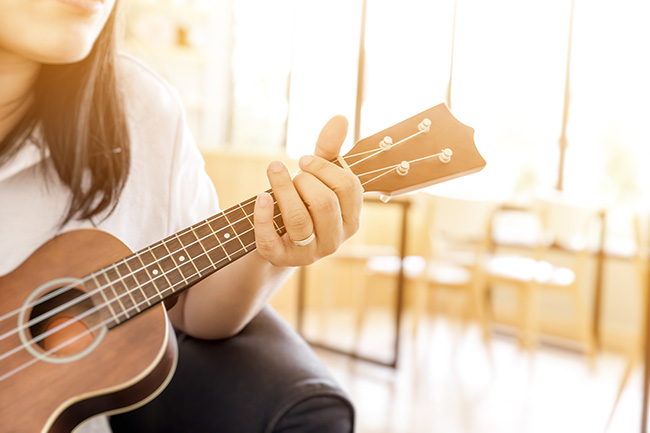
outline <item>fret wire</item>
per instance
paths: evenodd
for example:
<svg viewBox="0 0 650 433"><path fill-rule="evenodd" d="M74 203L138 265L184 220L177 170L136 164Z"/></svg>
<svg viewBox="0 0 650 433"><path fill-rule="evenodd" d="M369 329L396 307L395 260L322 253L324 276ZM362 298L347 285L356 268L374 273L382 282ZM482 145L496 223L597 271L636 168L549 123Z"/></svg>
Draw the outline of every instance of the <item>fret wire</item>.
<svg viewBox="0 0 650 433"><path fill-rule="evenodd" d="M163 298L162 294L160 292L154 282L154 279L151 275L149 271L147 266L143 261L141 257L141 253L137 253L139 254L135 254L142 266L142 267L147 275L151 284L162 300ZM144 291L142 287L140 289L144 296Z"/></svg>
<svg viewBox="0 0 650 433"><path fill-rule="evenodd" d="M254 241L252 242L246 246L247 245L242 245L244 251L248 251L247 246L249 247L254 246L255 242ZM254 229L250 229L243 233L244 234L249 232ZM219 265L221 261L225 260L225 258L218 262L217 261L217 265ZM283 226L278 228L281 230L285 228L284 226ZM235 251L238 252L239 252L243 250L241 249L239 250ZM210 250L209 249L208 253L214 249L214 248ZM197 268L197 273L200 272ZM196 274L199 275L201 274Z"/></svg>
<svg viewBox="0 0 650 433"><path fill-rule="evenodd" d="M162 274L169 283L169 287L175 285L173 276L175 275L179 281L186 281L181 269L177 267L177 265L167 246L162 241L149 247L155 260L155 264L161 269Z"/></svg>
<svg viewBox="0 0 650 433"><path fill-rule="evenodd" d="M177 284L174 284L167 289L163 290L163 294L166 290L171 290L173 294L175 291L174 286ZM255 242L253 240L248 246L249 247L254 246ZM244 251L248 252L247 246L242 245ZM200 276L200 272L197 267L197 274L195 274ZM250 229L243 233L247 233L254 229ZM225 260L225 258L218 262L217 261L217 266L221 261ZM242 251L242 249L235 251L238 252ZM280 230L284 228L284 226L283 226L279 228L281 229ZM195 275L193 275L189 277L191 278ZM137 307L134 305L135 306L130 308L132 308ZM189 260L193 260L195 259L191 259Z"/></svg>
<svg viewBox="0 0 650 433"><path fill-rule="evenodd" d="M254 227L254 226L253 222L250 217L250 216L245 210L242 206L243 205L239 204L239 207L242 211L244 213L245 219L247 219L250 224L253 229Z"/></svg>
<svg viewBox="0 0 650 433"><path fill-rule="evenodd" d="M185 276L181 270L180 272L180 268L173 255L170 251L165 242L162 242L163 247L164 246L168 253L168 257L171 258L174 263L176 269L178 269L182 279L183 279L186 284L188 284L187 280Z"/></svg>
<svg viewBox="0 0 650 433"><path fill-rule="evenodd" d="M197 267L196 266L193 262L193 259L190 258L190 254L187 251L182 241L180 240L179 233L177 233L174 235L180 244L183 250L188 259L188 261L192 263L193 267L196 269L197 273L199 272Z"/></svg>
<svg viewBox="0 0 650 433"><path fill-rule="evenodd" d="M111 280L106 277L106 270L103 275L107 280L108 285L116 297L113 299L117 299L118 303L122 306L123 310L123 314L128 318L130 318L128 311L124 306L120 298L125 294L118 295L113 286ZM100 291L103 298L107 301L105 305L109 307L115 319L116 315L110 304L115 301L108 302L106 298L106 294L104 292L105 286L98 286L95 290L88 293L82 297L85 299L90 296L95 292ZM173 262L175 263L176 267L171 270L177 270L181 275L181 277L187 285L187 280L185 276L180 269L173 256L167 247L167 246L163 240L159 243L162 244L167 251ZM208 224L212 233L215 237L228 257L228 254L218 238L214 230L210 224ZM99 283L94 274L89 275L81 280L81 282L88 281L88 278L92 277L95 281L95 283ZM275 226L278 231L284 230L284 224L281 228L276 222L274 216L273 221ZM114 263L113 267L116 271L121 281L124 277L118 271ZM241 240L237 234L238 238L243 247L245 252L249 252L247 248ZM165 291L169 289L173 292L175 292L174 286L177 284L170 284L169 288L164 290ZM169 282L172 283L167 276L167 272L162 272L162 276ZM192 264L197 271L197 273L200 277L200 272L196 266L193 262L194 258L189 260L192 261ZM228 209L222 214L228 222L230 222L227 217ZM216 215L205 221L207 222L212 221L220 215ZM135 302L131 309L134 308L139 311L138 305ZM162 259L159 259L152 253L156 263L157 263ZM127 266L130 270L130 266L126 262L126 258L122 260ZM93 328L94 329L104 325L106 321ZM104 307L104 305L100 305L93 308L95 309ZM145 301L150 304L149 298L148 300L145 293ZM250 221L250 217L244 212L245 217ZM214 266L214 263L208 254L208 258ZM127 292L132 299L134 300L130 293L127 287ZM194 232L194 235L200 243L198 236ZM252 203L255 200L249 199L248 203ZM119 319L115 320L116 324L120 324ZM201 245L206 255L207 255L207 252L203 246ZM254 241L248 246L253 245L254 247ZM145 266L145 272L149 273ZM159 294L161 292L155 287ZM273 204L276 204L275 199ZM78 302L82 301L80 298ZM146 247L150 249L152 247ZM251 224L253 227L255 225ZM124 285L123 280L122 283Z"/></svg>
<svg viewBox="0 0 650 433"><path fill-rule="evenodd" d="M132 259L132 257L127 257L124 261L117 263L113 266L116 273L120 278L118 279L131 300L135 304L139 305L140 303L139 296L137 295L137 291L139 284L138 280L136 278L135 271L133 271L127 261ZM142 299L146 299L146 293L141 292ZM123 268L121 273L120 266L124 267ZM135 289L130 288L135 286Z"/></svg>
<svg viewBox="0 0 650 433"><path fill-rule="evenodd" d="M32 360L26 363L22 364L22 366L9 372L2 376L0 376L0 382L37 361L38 361L38 358L33 358ZM106 319L98 324L78 335L67 343L70 343L75 341L79 338L87 333L91 333L95 331L103 326L107 324ZM62 343L49 351L45 353L46 355L58 351L61 347L65 347L66 343ZM91 314L98 310L102 306L96 306L92 309L88 310L85 314ZM124 313L128 318L128 312L125 311ZM134 308L138 309L136 305L130 308ZM250 245L254 245L254 242L250 244ZM242 247L246 250L245 246Z"/></svg>
<svg viewBox="0 0 650 433"><path fill-rule="evenodd" d="M84 315L79 316L80 319L99 310L105 306L103 305L98 305L85 312ZM102 326L103 326L109 322L107 320L103 320L101 323L95 326L87 332L92 332ZM123 314L128 318L130 317L129 313L126 308L121 314ZM146 302L151 305L150 298L145 297L143 303ZM139 304L134 304L130 309L134 308L139 311ZM126 295L126 292L117 298L121 305L120 297ZM174 292L174 287L170 286L168 289ZM114 322L116 322L116 326L121 323L119 319ZM254 246L255 242L254 241L248 246ZM245 251L247 251L246 246L243 246ZM101 274L106 278L106 273ZM119 271L116 270L119 276ZM110 306L110 303L105 304ZM99 282L95 279L96 283ZM93 276L92 274L92 278L96 278ZM155 254L153 257L155 258ZM197 271L198 273L198 268ZM112 289L112 285L111 286Z"/></svg>
<svg viewBox="0 0 650 433"><path fill-rule="evenodd" d="M251 216L252 212L248 212L247 209L242 206L242 204L238 204L238 209L239 209L235 215L238 217L243 213L243 217L239 218L240 219L233 224L235 231L239 232L239 237L247 252L248 251L247 247L249 243L255 239L254 229L254 225ZM254 210L254 203L250 203L245 205L252 210ZM249 230L253 228L253 231Z"/></svg>
<svg viewBox="0 0 650 433"><path fill-rule="evenodd" d="M110 267L105 270L106 279L110 281L111 277L109 273L112 269L116 273L118 277L115 281L119 281L124 290L124 294L129 295L127 296L119 295L120 298L123 298L124 304L128 304L130 298L133 305L139 305L140 303L133 294L133 289L131 289L128 283L129 278L137 288L138 282L135 278L133 273L127 263L126 264L126 259L120 263L119 262ZM125 267L124 272L120 271L120 266ZM143 300L145 297L143 294Z"/></svg>
<svg viewBox="0 0 650 433"><path fill-rule="evenodd" d="M246 251L247 251L245 246L241 239L240 238L238 233L234 229L233 225L227 217L226 213L225 215L224 213L224 217L229 224L233 230L232 230L236 238L237 238L244 249ZM241 221L240 219L239 221Z"/></svg>
<svg viewBox="0 0 650 433"><path fill-rule="evenodd" d="M242 246L244 250L244 251L248 251L249 250L245 247L247 246L242 245ZM254 246L255 243L253 242L249 244L248 247ZM171 287L169 288L173 290L173 288ZM240 250L242 249L238 250L238 251L242 251ZM249 229L247 232L250 231ZM284 228L284 227L285 226L281 227ZM199 272L198 269L197 272Z"/></svg>
<svg viewBox="0 0 650 433"><path fill-rule="evenodd" d="M232 261L232 259L230 257L230 256L219 238L219 237L209 222L206 223L213 235L226 255L228 259L228 260Z"/></svg>
<svg viewBox="0 0 650 433"><path fill-rule="evenodd" d="M99 286L93 291L76 298L76 302L81 302L91 296L97 291L103 290L108 286L114 294L114 300L117 300L123 311L127 311L121 299L122 295L118 295L109 279L106 284L101 285L94 275L105 270L100 270L88 275L79 281L82 284L94 277ZM151 249L157 245L163 246L174 263L174 270L178 272L187 285L187 279L183 274L166 244L164 239L146 248ZM221 216L224 216L233 209L225 209L227 210L214 215L203 221L204 224L207 223L212 233L220 244L217 234L209 223L214 221ZM12 312L3 315L2 318L11 316L17 314L19 310L17 309ZM65 286L52 293L62 293L70 288ZM249 204L255 201L257 197L251 197L243 203ZM279 232L285 227L279 227L274 218L273 222ZM157 258L155 254L154 255L157 264L161 260L168 257ZM166 274L172 271L166 271L162 273L169 282L171 283ZM38 301L31 304L32 306L37 305L43 300L39 299ZM267 190L267 192L273 196L273 190ZM113 266L125 260L126 258L110 266ZM227 256L229 256L226 250L221 246ZM130 318L129 314L125 312L126 318ZM171 284L169 288L173 288L176 284ZM110 303L115 301L111 301L106 304L110 306ZM273 197L276 205L275 197Z"/></svg>
<svg viewBox="0 0 650 433"><path fill-rule="evenodd" d="M161 274L161 276L164 276L168 286L171 286L172 284L168 277L167 278L167 274L158 263L158 260L151 247L147 247L147 249L153 258L152 264L155 264L158 268Z"/></svg>
<svg viewBox="0 0 650 433"><path fill-rule="evenodd" d="M196 233L193 227L190 227L190 229L192 233L196 239L203 250L206 256L214 268L216 269L216 265L214 263L212 259L207 252L204 245L202 244L201 239Z"/></svg>
<svg viewBox="0 0 650 433"><path fill-rule="evenodd" d="M103 297L106 299L106 293L102 292L106 289L107 285L115 296L113 300L97 306L96 306L85 314L88 314L104 307L104 306L108 306L115 318L118 315L112 308L111 304L116 300L122 308L122 313L128 320L130 317L129 310L135 309L139 311L139 305L132 296L131 292L124 283L124 277L129 276L133 277L133 272L126 260L133 258L132 257L127 257L115 263L104 269L93 273L81 279L80 282L83 283L90 280L92 277L95 281L97 288L87 293L80 297L76 298L77 303L88 298L98 291L100 291ZM151 249L157 245L162 245L165 249L175 265L176 266L169 271L162 272L162 276L169 282L171 282L166 274L174 271L179 272L182 280L187 284L187 279L180 269L164 240L146 248ZM119 281L126 288L126 292L120 295L119 296L112 283ZM130 274L126 275L122 275L117 268L120 263L125 264L130 271ZM132 306L127 309L121 299L125 296L130 297L133 302ZM108 278L108 272L112 270L115 272L119 278ZM101 284L95 275L101 275L107 282L107 284ZM166 289L164 291L170 290L175 293L175 285L180 284L180 280L178 283L172 284ZM221 215L218 214L204 221L206 222L213 221ZM152 255L155 259L155 263L159 263L162 259L157 258L152 250ZM242 243L240 238L240 242L245 252L248 252L247 246ZM144 301L150 303L150 299L144 293ZM197 271L197 275L201 276L199 270L193 262L192 264ZM217 235L211 225L208 224L213 235ZM254 202L254 198L247 200L249 204ZM276 222L276 226L278 230L282 230L284 227L279 227ZM222 213L224 217L229 212L227 210ZM61 292L68 289L65 287L61 287ZM119 319L115 321L116 325L121 323ZM102 325L108 322L106 320L98 326L104 326ZM255 242L253 241L249 246L254 246ZM249 218L245 211L245 217ZM218 236L215 237L219 243ZM140 285L136 280L136 285ZM247 230L245 233L249 232L251 230ZM273 204L276 204L275 199ZM233 208L229 211L232 212Z"/></svg>
<svg viewBox="0 0 650 433"><path fill-rule="evenodd" d="M102 296L104 299L107 306L114 318L116 323L117 324L121 323L118 318L113 309L110 302L109 302L104 290L100 289L99 292ZM99 289L100 285L96 277L92 275L92 278L95 284Z"/></svg>
<svg viewBox="0 0 650 433"><path fill-rule="evenodd" d="M106 280L109 286L115 297L113 298L118 300L118 302L122 308L123 311L127 311L127 310L123 303L121 299L120 300L121 296L120 294L119 296L113 285L111 281L107 278L105 273L101 273L100 275L104 277ZM127 313L127 319L131 317Z"/></svg>
<svg viewBox="0 0 650 433"><path fill-rule="evenodd" d="M273 193L271 191L271 195L273 200L274 212L274 216L272 219L273 223L276 228L276 231L281 231L281 229L277 222L276 223L276 219L275 210L277 207L278 211L277 215L279 215L279 207L277 206L277 202Z"/></svg>
<svg viewBox="0 0 650 433"><path fill-rule="evenodd" d="M132 318L129 311L135 308L139 311L138 304L132 296L127 287L126 293L118 294L113 285L113 282L120 281L123 286L124 286L123 278L131 275L122 275L116 270L116 265L123 263L131 257L127 257L103 269L91 274L81 279L80 283L94 279L97 286L97 288L76 299L78 303L91 296L98 291L103 291L108 287L112 292L114 296L113 300L107 302L106 304L115 316L124 315L128 319ZM162 259L171 258L175 265L170 272L168 271L161 272L161 275L171 283L168 289L165 289L163 292L170 290L175 293L175 286L181 282L172 283L167 276L171 271L176 271L180 274L181 279L185 282L185 285L189 285L186 277L180 270L180 266L179 266L164 240L161 240L146 248L151 249L157 245L162 246L167 252L167 256L160 258L153 254L156 263L159 263ZM217 240L224 252L228 256L228 260L232 261L232 260L218 238L217 232L222 230L222 229L215 231L209 223L208 225L210 230ZM106 272L112 268L115 270L119 277L119 278L108 279ZM221 216L225 216L228 210L206 219L203 223L214 221ZM131 298L133 302L133 306L127 308L122 301L124 296L127 296ZM122 309L122 312L116 313L110 305L116 301ZM106 283L100 283L96 276L97 275L101 275L106 281ZM274 215L274 222L278 230L282 230L284 227L279 227L275 221L275 217L280 215ZM255 198L247 200L249 204L254 202ZM248 252L245 245L242 244L243 249ZM278 204L277 203L274 199L274 204ZM253 241L250 245L254 245ZM105 297L105 293L101 295ZM98 306L103 308L103 305Z"/></svg>
<svg viewBox="0 0 650 433"><path fill-rule="evenodd" d="M139 290L142 294L142 295L146 300L147 296L147 295L144 290L143 285L137 278L136 271L133 271L128 261L126 259L124 262L125 265L128 269L131 274L131 277L135 282L136 289L140 289ZM136 254L135 255L139 260L139 256ZM144 266L144 265L140 259L140 263ZM149 301L149 306L151 306L151 304Z"/></svg>
<svg viewBox="0 0 650 433"><path fill-rule="evenodd" d="M189 257L193 259L192 263L198 270L201 275L205 272L202 269L205 261L210 262L210 257L206 257L203 242L197 237L195 229L198 228L193 226L184 231L179 237L184 246L184 249L187 253ZM209 242L209 238L206 240L202 240L205 242Z"/></svg>

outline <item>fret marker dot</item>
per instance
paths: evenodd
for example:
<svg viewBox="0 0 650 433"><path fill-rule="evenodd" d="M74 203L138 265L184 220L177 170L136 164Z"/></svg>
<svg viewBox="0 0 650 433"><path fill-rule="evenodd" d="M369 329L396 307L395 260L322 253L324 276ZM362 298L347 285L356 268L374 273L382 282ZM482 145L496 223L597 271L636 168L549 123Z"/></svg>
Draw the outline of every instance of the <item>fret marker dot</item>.
<svg viewBox="0 0 650 433"><path fill-rule="evenodd" d="M229 233L225 233L224 236L226 239L230 238L230 234Z"/></svg>
<svg viewBox="0 0 650 433"><path fill-rule="evenodd" d="M179 259L181 262L185 260L185 257L184 256L180 256Z"/></svg>
<svg viewBox="0 0 650 433"><path fill-rule="evenodd" d="M156 275L160 272L156 269L154 269L152 272L153 275Z"/></svg>

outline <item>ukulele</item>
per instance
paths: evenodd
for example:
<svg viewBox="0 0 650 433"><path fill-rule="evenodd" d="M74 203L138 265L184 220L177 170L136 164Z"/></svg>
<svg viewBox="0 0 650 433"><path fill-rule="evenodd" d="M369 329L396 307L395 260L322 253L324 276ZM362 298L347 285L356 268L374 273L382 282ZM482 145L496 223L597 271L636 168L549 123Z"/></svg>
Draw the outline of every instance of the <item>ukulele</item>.
<svg viewBox="0 0 650 433"><path fill-rule="evenodd" d="M177 345L163 303L205 278L255 249L252 215L255 201L254 197L134 253L115 237L100 230L88 229L66 232L45 243L15 270L0 279L0 429L4 432L68 432L91 416L128 411L144 404L160 393L171 379L176 365ZM474 145L474 130L455 119L443 103L357 142L347 154L332 162L355 173L366 191L382 194L383 199L481 170L486 164ZM286 232L276 203L274 223L278 234Z"/></svg>

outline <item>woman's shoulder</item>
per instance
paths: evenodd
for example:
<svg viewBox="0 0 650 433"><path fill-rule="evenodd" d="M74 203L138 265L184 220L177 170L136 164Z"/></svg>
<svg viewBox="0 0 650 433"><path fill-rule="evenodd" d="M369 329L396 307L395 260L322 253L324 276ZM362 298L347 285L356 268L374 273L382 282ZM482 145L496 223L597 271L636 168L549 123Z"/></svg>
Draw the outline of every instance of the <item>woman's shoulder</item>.
<svg viewBox="0 0 650 433"><path fill-rule="evenodd" d="M139 116L156 117L159 121L161 118L178 119L182 114L182 103L178 91L156 72L140 60L129 54L120 51L117 57L117 69L118 81L130 116Z"/></svg>

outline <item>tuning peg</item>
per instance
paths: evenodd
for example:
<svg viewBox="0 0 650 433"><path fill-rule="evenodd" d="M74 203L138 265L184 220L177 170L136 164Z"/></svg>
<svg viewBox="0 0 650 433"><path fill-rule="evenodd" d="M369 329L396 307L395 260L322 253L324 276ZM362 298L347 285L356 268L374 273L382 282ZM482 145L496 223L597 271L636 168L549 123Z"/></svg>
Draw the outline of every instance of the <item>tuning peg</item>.
<svg viewBox="0 0 650 433"><path fill-rule="evenodd" d="M379 146L380 148L385 150L391 147L393 144L392 138L390 136L386 136L380 141Z"/></svg>
<svg viewBox="0 0 650 433"><path fill-rule="evenodd" d="M438 154L439 160L444 163L446 163L450 162L453 152L451 149L447 148L442 150L440 154Z"/></svg>
<svg viewBox="0 0 650 433"><path fill-rule="evenodd" d="M392 196L384 195L380 195L380 200L384 203L388 203L390 201L391 197Z"/></svg>
<svg viewBox="0 0 650 433"><path fill-rule="evenodd" d="M427 118L426 118L422 120L418 126L419 131L424 132L429 132L431 124L431 121Z"/></svg>
<svg viewBox="0 0 650 433"><path fill-rule="evenodd" d="M408 161L402 161L396 168L397 173L402 176L403 176L407 175L410 168L410 165Z"/></svg>

